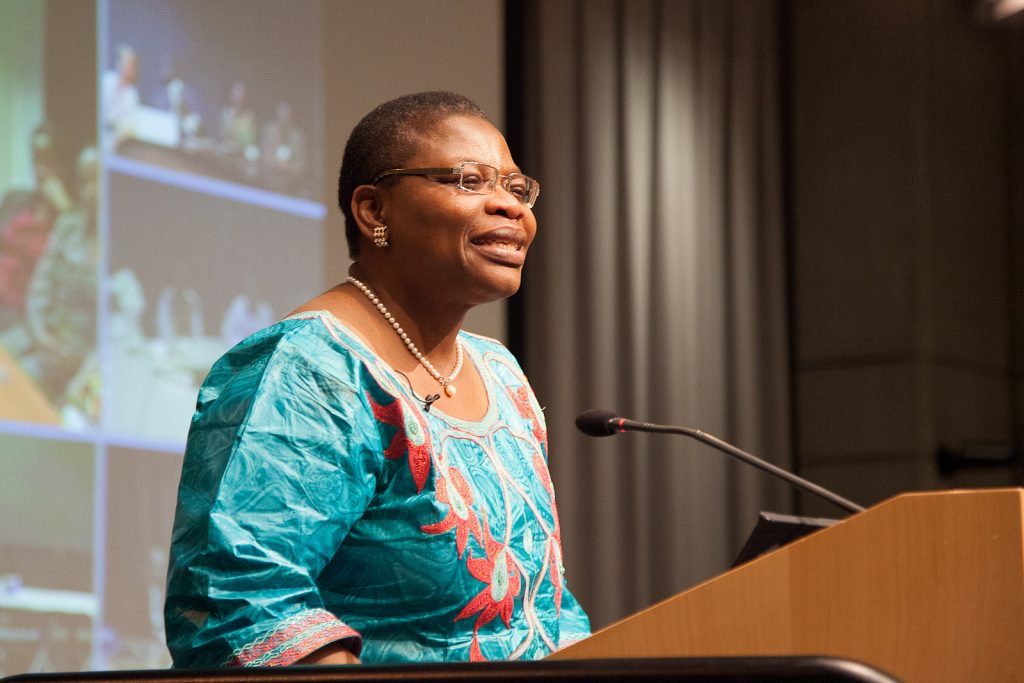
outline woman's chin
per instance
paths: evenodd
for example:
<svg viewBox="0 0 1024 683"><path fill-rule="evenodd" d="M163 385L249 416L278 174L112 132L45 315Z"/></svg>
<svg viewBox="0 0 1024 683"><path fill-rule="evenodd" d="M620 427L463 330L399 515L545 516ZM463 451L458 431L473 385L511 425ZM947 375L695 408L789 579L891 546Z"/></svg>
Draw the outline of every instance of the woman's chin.
<svg viewBox="0 0 1024 683"><path fill-rule="evenodd" d="M519 290L521 283L521 269L503 268L504 272L489 273L487 278L477 278L472 289L476 296L474 305L480 305L512 297Z"/></svg>

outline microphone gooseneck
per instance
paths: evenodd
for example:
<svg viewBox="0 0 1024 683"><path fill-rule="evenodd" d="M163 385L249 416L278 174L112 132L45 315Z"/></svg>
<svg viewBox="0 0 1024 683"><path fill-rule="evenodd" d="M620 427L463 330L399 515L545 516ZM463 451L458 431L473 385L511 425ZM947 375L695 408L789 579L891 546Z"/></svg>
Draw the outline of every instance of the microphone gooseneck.
<svg viewBox="0 0 1024 683"><path fill-rule="evenodd" d="M746 463L781 479L801 489L824 499L850 512L862 512L865 508L822 487L761 459L698 429L640 422L623 418L603 409L591 409L579 415L576 419L576 425L581 432L590 436L607 436L626 431L639 431L655 433L669 433L683 435L698 440Z"/></svg>

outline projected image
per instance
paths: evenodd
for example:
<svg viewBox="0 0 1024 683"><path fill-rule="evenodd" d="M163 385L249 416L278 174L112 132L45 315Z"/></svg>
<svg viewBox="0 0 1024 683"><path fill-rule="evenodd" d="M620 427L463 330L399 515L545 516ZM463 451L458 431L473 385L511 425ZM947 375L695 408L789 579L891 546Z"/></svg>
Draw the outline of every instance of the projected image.
<svg viewBox="0 0 1024 683"><path fill-rule="evenodd" d="M94 495L93 486L93 445L7 436L0 436L4 476L0 478L0 655L0 675L37 671L80 670L87 664L92 642L91 627L100 612L92 588L92 556Z"/></svg>
<svg viewBox="0 0 1024 683"><path fill-rule="evenodd" d="M108 362L105 428L117 436L168 441L168 448L179 449L184 442L199 386L214 361L242 338L288 314L290 306L317 293L324 276L316 256L321 251L322 227L317 221L260 208L120 174L110 174L110 246Z"/></svg>
<svg viewBox="0 0 1024 683"><path fill-rule="evenodd" d="M170 534L182 451L200 384L214 361L240 339L276 321L324 287L321 93L320 0L284 3L273 0L1 0L0 5L0 674L169 666L161 615Z"/></svg>
<svg viewBox="0 0 1024 683"><path fill-rule="evenodd" d="M225 0L216 3L162 0L140 3L133 0L111 0L109 58L102 78L101 101L105 148L118 156L171 171L198 175L308 199L317 198L320 191L319 163L310 144L319 132L318 44L310 37L310 26L316 26L317 3L281 3L274 0ZM231 191L220 186L213 191Z"/></svg>
<svg viewBox="0 0 1024 683"><path fill-rule="evenodd" d="M83 430L94 424L98 415L98 378L91 370L95 353L98 267L97 216L101 162L93 138L83 138L81 123L64 120L56 113L47 120L42 89L28 81L42 72L43 54L38 46L33 69L23 57L13 64L13 81L0 83L8 96L0 99L0 122L6 123L8 156L0 167L0 420L18 421ZM41 10L30 25L16 26L29 39L43 19Z"/></svg>
<svg viewBox="0 0 1024 683"><path fill-rule="evenodd" d="M119 669L166 668L171 664L165 641L162 614L167 566L167 556L182 459L177 455L112 448L107 454L108 491L105 600L103 608L105 625L104 648L108 666Z"/></svg>

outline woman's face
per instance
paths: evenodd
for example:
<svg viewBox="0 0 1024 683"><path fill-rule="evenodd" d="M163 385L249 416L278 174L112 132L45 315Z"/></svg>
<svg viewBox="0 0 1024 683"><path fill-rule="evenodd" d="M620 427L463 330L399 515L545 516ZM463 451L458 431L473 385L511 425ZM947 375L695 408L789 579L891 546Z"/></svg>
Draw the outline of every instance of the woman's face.
<svg viewBox="0 0 1024 683"><path fill-rule="evenodd" d="M507 297L517 292L527 250L536 235L536 221L532 210L498 185L490 195L473 194L460 190L455 182L439 182L433 177L403 176L382 188L384 218L389 227L391 244L387 260L402 276L419 286L428 287L463 304L476 305ZM456 116L443 120L421 136L416 154L404 164L405 168L450 167L464 161L482 162L497 167L502 175L519 171L501 133L487 121L473 117Z"/></svg>

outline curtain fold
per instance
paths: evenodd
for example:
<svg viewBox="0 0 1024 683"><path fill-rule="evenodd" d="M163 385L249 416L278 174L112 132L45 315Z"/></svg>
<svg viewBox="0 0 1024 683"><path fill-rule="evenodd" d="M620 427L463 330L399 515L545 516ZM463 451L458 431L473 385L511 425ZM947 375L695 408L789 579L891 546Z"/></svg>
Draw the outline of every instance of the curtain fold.
<svg viewBox="0 0 1024 683"><path fill-rule="evenodd" d="M543 191L537 210L541 233L531 249L522 292L523 361L547 414L552 470L557 482L569 581L598 627L726 569L761 508L786 511L786 492L703 446L672 437L631 434L603 440L584 437L573 428L573 417L589 407L605 407L637 419L696 426L783 465L789 458L784 235L782 219L775 3L756 0L578 0L557 3L535 0L521 4L523 58L519 160L525 170L541 180Z"/></svg>

